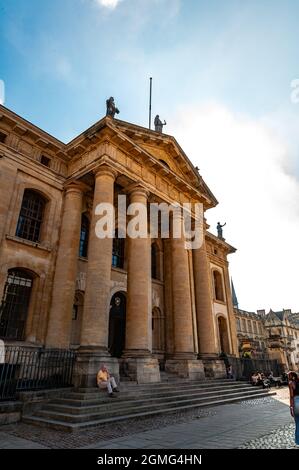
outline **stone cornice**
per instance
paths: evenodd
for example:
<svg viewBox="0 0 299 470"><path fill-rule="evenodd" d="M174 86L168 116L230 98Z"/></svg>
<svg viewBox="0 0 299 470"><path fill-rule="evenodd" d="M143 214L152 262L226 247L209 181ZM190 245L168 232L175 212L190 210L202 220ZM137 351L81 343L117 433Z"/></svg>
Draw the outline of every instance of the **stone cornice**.
<svg viewBox="0 0 299 470"><path fill-rule="evenodd" d="M238 250L229 244L223 239L221 239L214 235L210 232L207 231L206 234L206 239L211 242L215 245L218 246L223 249L226 253L231 254L236 252Z"/></svg>
<svg viewBox="0 0 299 470"><path fill-rule="evenodd" d="M55 152L57 156L66 160L69 159L68 158L65 152L67 146L62 142L54 137L15 113L9 109L2 105L0 105L0 121L3 121L9 128L12 132L19 136L26 137L30 137L34 142L34 144L43 149L48 148Z"/></svg>

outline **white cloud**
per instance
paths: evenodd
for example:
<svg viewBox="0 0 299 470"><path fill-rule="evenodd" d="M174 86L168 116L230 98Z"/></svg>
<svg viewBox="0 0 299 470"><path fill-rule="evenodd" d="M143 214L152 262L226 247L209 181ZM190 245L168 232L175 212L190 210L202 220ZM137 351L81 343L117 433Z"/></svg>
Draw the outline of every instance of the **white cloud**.
<svg viewBox="0 0 299 470"><path fill-rule="evenodd" d="M109 9L115 9L122 0L95 0L98 5L102 7L105 7Z"/></svg>
<svg viewBox="0 0 299 470"><path fill-rule="evenodd" d="M299 252L297 248L299 236L299 185L295 177L284 169L289 166L289 151L287 140L277 137L266 124L267 119L255 120L243 115L236 115L222 105L212 103L200 106L182 109L174 119L174 125L171 130L195 165L199 166L200 172L219 201L219 206L207 212L207 219L211 226L210 230L215 233L216 222L227 222L224 232L225 239L239 250L230 257L231 271L241 308L253 310L260 308L272 309L290 308L299 311L297 271L299 262Z"/></svg>

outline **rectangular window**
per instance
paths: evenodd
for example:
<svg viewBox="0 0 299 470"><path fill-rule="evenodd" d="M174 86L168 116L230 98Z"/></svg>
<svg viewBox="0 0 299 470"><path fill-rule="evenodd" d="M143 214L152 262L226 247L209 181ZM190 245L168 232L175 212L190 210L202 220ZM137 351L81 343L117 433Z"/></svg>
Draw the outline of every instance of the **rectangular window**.
<svg viewBox="0 0 299 470"><path fill-rule="evenodd" d="M0 337L2 338L22 341L24 338L25 328L31 291L33 281L30 275L20 270L11 270L8 274L7 280L5 285L3 298L0 307Z"/></svg>
<svg viewBox="0 0 299 470"><path fill-rule="evenodd" d="M40 163L41 161L41 164L47 167L51 167L50 166L51 159L43 155L41 157Z"/></svg>
<svg viewBox="0 0 299 470"><path fill-rule="evenodd" d="M8 136L4 133L0 131L0 143L5 143L5 141L7 137Z"/></svg>

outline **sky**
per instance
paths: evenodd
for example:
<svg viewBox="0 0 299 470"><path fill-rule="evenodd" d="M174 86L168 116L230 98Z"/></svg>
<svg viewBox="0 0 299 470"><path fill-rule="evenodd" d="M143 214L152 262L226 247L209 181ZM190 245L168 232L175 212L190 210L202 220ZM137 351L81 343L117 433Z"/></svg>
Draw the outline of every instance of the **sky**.
<svg viewBox="0 0 299 470"><path fill-rule="evenodd" d="M250 311L289 308L299 312L299 294L297 275L299 267L299 102L294 97L296 81L299 77L298 30L299 4L296 0L44 0L0 0L0 85L4 81L6 106L66 143L105 115L105 99L113 95L120 112L119 119L148 127L149 77L153 77L153 117L157 114L168 123L164 131L176 138L219 201L219 205L206 213L211 232L216 233L216 222L226 223L224 234L225 240L237 248L237 252L228 258L240 308Z"/></svg>

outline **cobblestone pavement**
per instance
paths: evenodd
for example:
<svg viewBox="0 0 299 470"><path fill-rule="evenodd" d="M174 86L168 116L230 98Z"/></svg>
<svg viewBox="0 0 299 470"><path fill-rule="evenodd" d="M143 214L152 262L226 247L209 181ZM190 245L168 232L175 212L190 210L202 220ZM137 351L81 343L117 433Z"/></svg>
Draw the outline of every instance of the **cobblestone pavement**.
<svg viewBox="0 0 299 470"><path fill-rule="evenodd" d="M134 419L122 423L105 425L95 428L73 433L68 433L46 429L21 423L16 425L8 425L0 427L0 448L85 448L108 449L130 449L135 448L146 449L155 448L159 449L218 448L280 448L295 448L294 439L294 427L288 406L288 389L279 389L276 397L268 397L257 399L205 409L199 409L186 412L179 412L157 417L142 419Z"/></svg>
<svg viewBox="0 0 299 470"><path fill-rule="evenodd" d="M239 448L244 449L299 449L299 445L296 445L294 441L295 426L293 423L286 425L279 428L269 434L257 439L255 439L239 447Z"/></svg>

